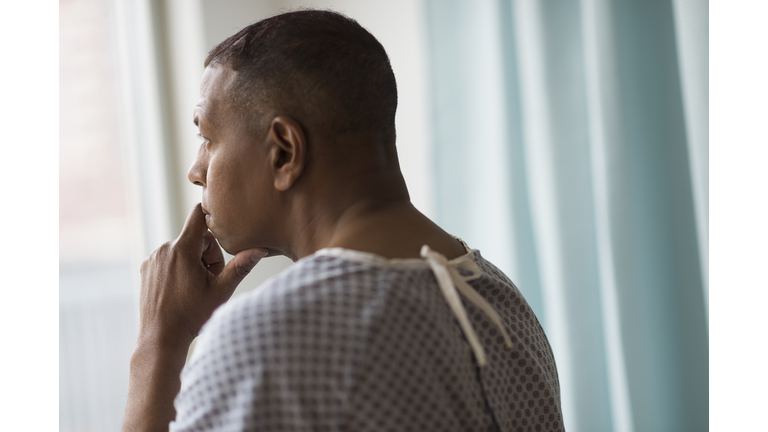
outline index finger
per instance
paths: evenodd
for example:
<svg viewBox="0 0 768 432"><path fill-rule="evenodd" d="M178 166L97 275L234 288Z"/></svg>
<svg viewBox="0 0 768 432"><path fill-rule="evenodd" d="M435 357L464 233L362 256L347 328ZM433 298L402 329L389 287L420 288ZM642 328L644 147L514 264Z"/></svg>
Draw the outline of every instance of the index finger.
<svg viewBox="0 0 768 432"><path fill-rule="evenodd" d="M201 245L204 240L204 236L208 229L205 218L205 214L203 213L201 203L198 203L193 207L188 216L177 240L177 243L184 243L189 246Z"/></svg>

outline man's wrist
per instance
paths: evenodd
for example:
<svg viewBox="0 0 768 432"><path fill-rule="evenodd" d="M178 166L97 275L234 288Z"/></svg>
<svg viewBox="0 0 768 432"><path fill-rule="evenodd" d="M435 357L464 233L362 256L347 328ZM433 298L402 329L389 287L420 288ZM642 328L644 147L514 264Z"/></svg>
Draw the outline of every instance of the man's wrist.
<svg viewBox="0 0 768 432"><path fill-rule="evenodd" d="M162 354L167 356L179 352L186 352L194 339L193 335L183 331L163 332L140 329L136 344L136 350L143 352L150 352Z"/></svg>
<svg viewBox="0 0 768 432"><path fill-rule="evenodd" d="M131 369L137 368L148 369L169 369L169 368L181 370L183 368L191 341L175 341L172 343L151 339L144 339L140 338L133 352L130 365Z"/></svg>
<svg viewBox="0 0 768 432"><path fill-rule="evenodd" d="M180 388L180 375L185 363L187 351L183 348L183 344L170 344L146 343L138 342L130 361L129 399L122 431L147 430L167 430L169 422L175 418L175 411L173 407L173 401Z"/></svg>

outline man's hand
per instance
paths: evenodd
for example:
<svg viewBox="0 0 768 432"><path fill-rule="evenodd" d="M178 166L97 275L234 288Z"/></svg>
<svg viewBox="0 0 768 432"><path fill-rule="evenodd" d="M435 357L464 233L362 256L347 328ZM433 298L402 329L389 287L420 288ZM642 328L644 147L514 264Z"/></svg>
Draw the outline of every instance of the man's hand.
<svg viewBox="0 0 768 432"><path fill-rule="evenodd" d="M156 249L141 267L140 322L139 335L136 348L131 360L128 401L122 430L167 430L170 421L175 418L173 400L180 387L179 376L184 363L189 345L216 308L229 299L239 283L267 253L266 249L251 249L238 252L230 262L225 265L222 253L212 233L208 231L200 203L191 210L179 238Z"/></svg>
<svg viewBox="0 0 768 432"><path fill-rule="evenodd" d="M267 253L267 249L251 249L238 252L226 266L222 253L212 233L208 231L200 203L192 209L178 238L174 241L166 243L152 253L141 265L141 281L139 345L170 347L182 346L186 349L216 308L229 299L240 282Z"/></svg>

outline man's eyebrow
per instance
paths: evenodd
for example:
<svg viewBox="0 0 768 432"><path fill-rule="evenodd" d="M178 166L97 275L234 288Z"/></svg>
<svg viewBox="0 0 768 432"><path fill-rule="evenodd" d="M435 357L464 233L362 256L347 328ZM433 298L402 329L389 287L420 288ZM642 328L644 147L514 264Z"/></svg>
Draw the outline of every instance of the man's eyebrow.
<svg viewBox="0 0 768 432"><path fill-rule="evenodd" d="M193 122L195 126L199 127L199 123L198 116L195 114L193 117Z"/></svg>

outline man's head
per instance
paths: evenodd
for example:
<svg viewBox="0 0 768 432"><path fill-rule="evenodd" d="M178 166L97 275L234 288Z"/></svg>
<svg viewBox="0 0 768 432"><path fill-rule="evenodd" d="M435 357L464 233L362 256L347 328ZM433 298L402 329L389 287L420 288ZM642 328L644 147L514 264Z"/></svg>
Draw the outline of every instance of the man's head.
<svg viewBox="0 0 768 432"><path fill-rule="evenodd" d="M293 256L297 237L315 235L309 225L343 210L361 197L385 196L386 200L407 198L396 155L394 121L397 99L395 79L385 51L374 37L353 20L333 12L305 10L276 16L249 26L221 43L209 53L201 86L201 97L194 114L204 142L189 173L190 181L203 187L203 206L209 227L225 250L231 253L254 247L268 247L276 254Z"/></svg>
<svg viewBox="0 0 768 432"><path fill-rule="evenodd" d="M394 120L397 103L397 92L395 78L384 48L372 35L355 21L335 12L316 10L304 10L278 15L252 24L211 49L204 66L224 66L236 71L238 76L231 90L230 99L242 113L258 124L269 120L276 114L288 115L295 119L311 133L332 136L340 134L377 131L381 133L390 144L394 144L395 136Z"/></svg>

